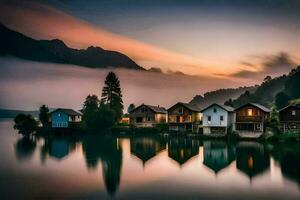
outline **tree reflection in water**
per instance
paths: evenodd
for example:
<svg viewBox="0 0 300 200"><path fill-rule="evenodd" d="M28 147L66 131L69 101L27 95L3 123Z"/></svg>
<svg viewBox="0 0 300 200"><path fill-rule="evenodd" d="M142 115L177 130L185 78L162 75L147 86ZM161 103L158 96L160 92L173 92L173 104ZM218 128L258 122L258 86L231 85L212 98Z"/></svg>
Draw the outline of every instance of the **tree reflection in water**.
<svg viewBox="0 0 300 200"><path fill-rule="evenodd" d="M98 162L101 161L103 174L103 177L107 192L112 196L116 195L120 182L121 171L122 163L122 149L118 142L118 140L116 137L108 136L95 136L91 135L86 137L83 141L83 151L88 169L94 169L98 166Z"/></svg>
<svg viewBox="0 0 300 200"><path fill-rule="evenodd" d="M31 158L36 148L36 139L32 137L23 137L19 139L14 146L15 150L15 154L18 160L20 161L27 160Z"/></svg>

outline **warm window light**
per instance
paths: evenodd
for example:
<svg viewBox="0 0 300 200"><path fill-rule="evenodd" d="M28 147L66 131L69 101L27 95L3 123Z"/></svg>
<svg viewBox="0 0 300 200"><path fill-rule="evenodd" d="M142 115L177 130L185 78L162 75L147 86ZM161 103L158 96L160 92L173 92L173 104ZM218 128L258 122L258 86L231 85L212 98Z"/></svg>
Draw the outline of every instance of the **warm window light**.
<svg viewBox="0 0 300 200"><path fill-rule="evenodd" d="M253 110L252 109L248 109L247 111L247 115L250 116L254 115L253 114Z"/></svg>

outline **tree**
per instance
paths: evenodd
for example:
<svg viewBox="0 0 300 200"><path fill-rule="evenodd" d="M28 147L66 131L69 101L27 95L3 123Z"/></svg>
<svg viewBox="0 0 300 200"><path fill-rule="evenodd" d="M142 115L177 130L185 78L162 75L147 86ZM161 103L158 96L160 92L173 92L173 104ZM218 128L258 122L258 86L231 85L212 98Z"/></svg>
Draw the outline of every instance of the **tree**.
<svg viewBox="0 0 300 200"><path fill-rule="evenodd" d="M98 111L100 102L97 96L95 95L88 95L84 103L82 111L83 113L83 120L86 124L88 127L93 126L95 116Z"/></svg>
<svg viewBox="0 0 300 200"><path fill-rule="evenodd" d="M48 127L49 119L49 109L46 105L42 105L39 110L39 119L42 124L44 128L47 127Z"/></svg>
<svg viewBox="0 0 300 200"><path fill-rule="evenodd" d="M15 122L14 129L17 129L19 134L21 134L26 137L30 136L30 134L31 134L37 130L37 123L35 119L30 115L20 114L19 114L15 117L14 122Z"/></svg>
<svg viewBox="0 0 300 200"><path fill-rule="evenodd" d="M279 117L279 113L276 106L277 105L273 105L271 111L269 121L269 126L272 128L275 133L279 133L280 121Z"/></svg>
<svg viewBox="0 0 300 200"><path fill-rule="evenodd" d="M266 83L272 80L271 76L266 76L263 81L263 83Z"/></svg>
<svg viewBox="0 0 300 200"><path fill-rule="evenodd" d="M99 109L95 116L95 120L94 127L95 129L104 131L110 129L115 123L115 112L106 105L105 104L101 104Z"/></svg>
<svg viewBox="0 0 300 200"><path fill-rule="evenodd" d="M117 76L113 72L109 72L106 78L104 87L103 87L102 91L102 95L101 102L106 105L115 112L115 120L116 122L120 120L123 114L123 108L124 108L122 99L122 95L120 86L120 82Z"/></svg>
<svg viewBox="0 0 300 200"><path fill-rule="evenodd" d="M136 108L134 104L130 104L128 107L127 112L129 113Z"/></svg>
<svg viewBox="0 0 300 200"><path fill-rule="evenodd" d="M290 103L288 103L290 99L290 97L283 92L279 92L275 97L275 103L276 107L280 109L288 105Z"/></svg>
<svg viewBox="0 0 300 200"><path fill-rule="evenodd" d="M287 94L288 95L293 99L295 99L300 98L300 91L299 87L300 83L300 71L295 71L293 75L294 76L292 76L286 81L285 86L285 90ZM298 69L297 67L297 70L300 70L300 68Z"/></svg>

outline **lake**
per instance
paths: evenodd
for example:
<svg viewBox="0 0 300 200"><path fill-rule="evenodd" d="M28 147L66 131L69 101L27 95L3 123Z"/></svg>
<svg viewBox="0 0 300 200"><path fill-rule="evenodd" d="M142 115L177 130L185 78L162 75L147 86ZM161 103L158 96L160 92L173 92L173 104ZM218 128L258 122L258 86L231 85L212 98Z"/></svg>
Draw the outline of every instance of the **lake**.
<svg viewBox="0 0 300 200"><path fill-rule="evenodd" d="M0 167L0 199L176 199L300 199L300 143L288 143L266 144L250 141L242 141L233 143L217 140L200 140L195 138L174 136L155 135L129 137L99 136L83 136L79 137L55 136L44 138L34 138L24 139L13 130L13 120L0 120L0 153L2 161Z"/></svg>

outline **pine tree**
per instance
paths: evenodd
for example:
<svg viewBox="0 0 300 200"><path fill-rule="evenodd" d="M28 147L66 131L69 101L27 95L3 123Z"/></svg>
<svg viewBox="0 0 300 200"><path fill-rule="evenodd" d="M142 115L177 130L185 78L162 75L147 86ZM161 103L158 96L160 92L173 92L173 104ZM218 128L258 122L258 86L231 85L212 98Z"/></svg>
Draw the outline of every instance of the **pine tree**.
<svg viewBox="0 0 300 200"><path fill-rule="evenodd" d="M117 121L122 117L123 113L123 108L124 108L122 99L122 95L120 86L120 82L118 78L115 73L111 72L109 72L106 78L105 83L105 84L102 90L102 94L101 103L105 104L106 105L115 112L115 120Z"/></svg>
<svg viewBox="0 0 300 200"><path fill-rule="evenodd" d="M45 129L48 125L49 121L49 109L46 105L42 105L39 110L39 119Z"/></svg>

